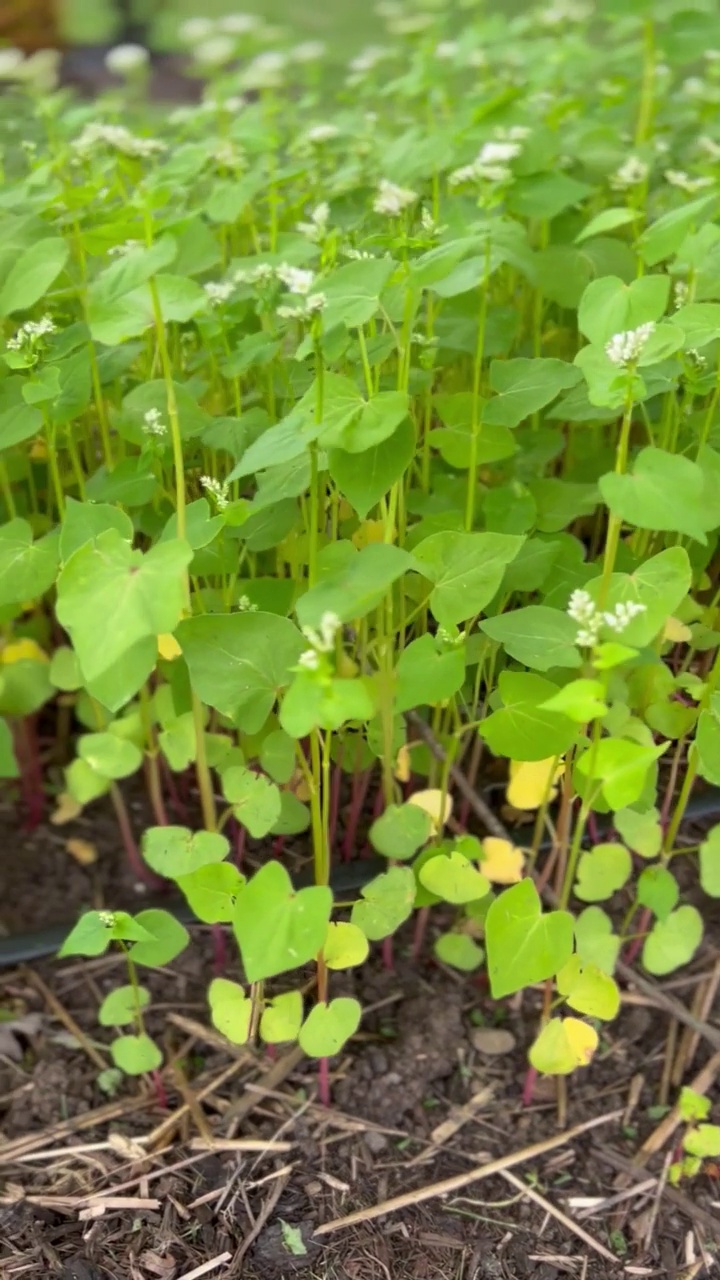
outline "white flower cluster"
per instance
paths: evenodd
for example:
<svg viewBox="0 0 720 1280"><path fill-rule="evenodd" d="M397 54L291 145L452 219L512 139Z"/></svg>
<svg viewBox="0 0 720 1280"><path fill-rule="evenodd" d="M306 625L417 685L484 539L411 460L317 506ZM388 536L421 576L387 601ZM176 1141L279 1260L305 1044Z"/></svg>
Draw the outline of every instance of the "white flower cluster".
<svg viewBox="0 0 720 1280"><path fill-rule="evenodd" d="M252 602L246 594L239 597L237 604L237 610L240 612L258 612L258 607L257 603Z"/></svg>
<svg viewBox="0 0 720 1280"><path fill-rule="evenodd" d="M647 322L632 330L617 333L605 344L605 352L611 362L618 368L624 368L637 361L643 349L656 327L654 322Z"/></svg>
<svg viewBox="0 0 720 1280"><path fill-rule="evenodd" d="M344 247L340 249L343 257L353 261L370 260L375 256L372 253L366 250L360 250L353 247Z"/></svg>
<svg viewBox="0 0 720 1280"><path fill-rule="evenodd" d="M115 912L108 910L102 910L98 912L100 922L107 928L113 928L115 924Z"/></svg>
<svg viewBox="0 0 720 1280"><path fill-rule="evenodd" d="M668 184L684 191L690 194L693 194L709 186L713 186L713 178L706 176L693 178L684 171L674 170L670 169L665 171L664 176Z"/></svg>
<svg viewBox="0 0 720 1280"><path fill-rule="evenodd" d="M387 47L379 46L368 46L349 62L349 69L353 77L360 78L375 69L377 65L389 55L390 51Z"/></svg>
<svg viewBox="0 0 720 1280"><path fill-rule="evenodd" d="M218 145L215 149L213 155L214 160L217 165L237 172L243 169L246 161L245 154L242 149L229 140L225 140Z"/></svg>
<svg viewBox="0 0 720 1280"><path fill-rule="evenodd" d="M312 144L318 146L335 139L339 136L340 130L336 125L329 123L319 123L309 129L305 135L305 139Z"/></svg>
<svg viewBox="0 0 720 1280"><path fill-rule="evenodd" d="M613 611L599 611L589 593L583 589L577 589L572 592L567 609L568 616L580 626L574 642L580 647L592 647L597 643L602 626L606 626L617 634L621 633L634 618L645 611L645 605L632 601L618 603Z"/></svg>
<svg viewBox="0 0 720 1280"><path fill-rule="evenodd" d="M637 156L629 156L610 179L612 187L616 190L623 191L642 184L648 178L649 166Z"/></svg>
<svg viewBox="0 0 720 1280"><path fill-rule="evenodd" d="M327 51L327 46L323 41L315 40L307 40L300 43L290 49L289 54L290 60L297 63L305 64L322 59L325 55Z"/></svg>
<svg viewBox="0 0 720 1280"><path fill-rule="evenodd" d="M297 303L279 305L277 310L278 317L285 319L308 319L314 314L322 310L326 302L325 294L321 292L311 292L315 277L313 272L282 263L275 271L275 275L292 295L302 300Z"/></svg>
<svg viewBox="0 0 720 1280"><path fill-rule="evenodd" d="M687 282L682 280L675 280L673 287L673 303L676 310L685 305L689 300L690 291Z"/></svg>
<svg viewBox="0 0 720 1280"><path fill-rule="evenodd" d="M163 420L159 409L155 408L150 408L144 414L142 430L146 436L159 438L164 437L167 433L167 428L166 424Z"/></svg>
<svg viewBox="0 0 720 1280"><path fill-rule="evenodd" d="M277 268L275 273L277 277L285 286L290 293L306 296L310 293L315 277L312 271L281 263Z"/></svg>
<svg viewBox="0 0 720 1280"><path fill-rule="evenodd" d="M212 308L215 308L220 306L231 298L234 291L234 286L233 282L223 281L211 281L204 284L204 290Z"/></svg>
<svg viewBox="0 0 720 1280"><path fill-rule="evenodd" d="M519 155L522 149L518 137L488 141L484 144L474 161L451 172L448 179L449 185L454 186L476 181L499 182L510 180L512 173L508 163Z"/></svg>
<svg viewBox="0 0 720 1280"><path fill-rule="evenodd" d="M697 146L710 160L720 160L720 144L708 135L701 135L697 140Z"/></svg>
<svg viewBox="0 0 720 1280"><path fill-rule="evenodd" d="M227 482L221 482L214 478L203 474L200 478L200 485L215 504L219 511L223 511L228 507L229 501L229 487Z"/></svg>
<svg viewBox="0 0 720 1280"><path fill-rule="evenodd" d="M580 0L555 0L552 4L537 11L537 19L541 25L548 27L555 27L567 22L582 23L593 15L593 4L585 3Z"/></svg>
<svg viewBox="0 0 720 1280"><path fill-rule="evenodd" d="M108 256L113 257L122 257L139 248L143 248L143 243L138 239L129 239L115 246L111 246L108 250Z"/></svg>
<svg viewBox="0 0 720 1280"><path fill-rule="evenodd" d="M302 628L303 634L312 647L300 655L299 664L307 669L315 670L319 668L321 660L320 655L332 652L335 644L335 638L342 624L340 619L334 612L328 611L321 616L318 629L308 626Z"/></svg>
<svg viewBox="0 0 720 1280"><path fill-rule="evenodd" d="M52 318L46 315L40 321L27 321L19 328L14 336L8 340L7 345L8 349L17 351L34 347L43 337L56 332L56 326Z"/></svg>
<svg viewBox="0 0 720 1280"><path fill-rule="evenodd" d="M84 126L81 133L72 144L77 156L87 157L100 146L105 146L117 152L132 158L145 158L162 153L167 149L165 143L159 140L150 138L140 138L121 125L105 124L93 122Z"/></svg>
<svg viewBox="0 0 720 1280"><path fill-rule="evenodd" d="M235 273L233 277L235 284L257 284L261 285L270 283L275 277L275 269L270 263L260 263L251 268L239 268Z"/></svg>
<svg viewBox="0 0 720 1280"><path fill-rule="evenodd" d="M418 196L416 192L398 185L387 179L380 179L377 192L373 204L373 208L376 213L390 217L399 217L403 211L417 200Z"/></svg>
<svg viewBox="0 0 720 1280"><path fill-rule="evenodd" d="M132 76L147 67L150 59L149 51L145 46L134 43L125 43L112 47L105 56L105 65L108 71L119 76Z"/></svg>
<svg viewBox="0 0 720 1280"><path fill-rule="evenodd" d="M297 223L297 230L313 243L319 243L323 241L327 233L330 210L329 204L324 200L314 208L309 215L309 221L301 221Z"/></svg>

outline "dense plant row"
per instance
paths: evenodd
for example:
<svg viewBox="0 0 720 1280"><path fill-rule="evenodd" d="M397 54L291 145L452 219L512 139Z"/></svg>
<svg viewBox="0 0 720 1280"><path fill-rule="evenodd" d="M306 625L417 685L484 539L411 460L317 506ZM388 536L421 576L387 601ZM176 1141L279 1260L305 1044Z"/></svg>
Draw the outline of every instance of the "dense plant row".
<svg viewBox="0 0 720 1280"><path fill-rule="evenodd" d="M720 230L718 213L720 54L712 49L714 7L604 3L605 27L568 0L525 17L464 21L456 38L438 14L385 6L390 43L357 57L331 108L321 109L309 53L265 48L236 70L237 34L203 30L199 60L218 64L202 104L159 119L120 94L92 106L29 90L2 101L6 180L0 200L0 306L5 338L0 385L0 552L2 773L17 777L33 815L44 800L36 726L56 716L59 751L73 747L60 802L64 817L110 793L130 857L155 878L175 880L202 921L233 926L245 985L217 976L208 992L214 1023L235 1042L295 1040L323 1061L356 1031L362 1010L354 999L331 997L331 971L359 964L418 909L417 944L432 904L452 903L456 919L433 943L441 963L486 971L495 998L544 982L544 1017L529 1057L538 1070L565 1073L589 1060L620 999L612 974L621 948L660 975L689 961L703 937L699 909L680 900L678 830L697 778L720 784L717 533L720 522ZM145 1032L137 966L166 964L189 941L169 913L87 912L63 952L98 955L114 941L128 954L129 983L104 1001L101 1022L130 1029L112 1042L116 1064L133 1073L157 1067L161 1053ZM508 803L537 816L528 839L479 838L453 788L454 765L475 783L489 757L508 762ZM353 903L333 904L330 864L361 852L359 822L369 804L371 848L389 863ZM143 771L154 818L138 857L120 782ZM312 850L315 885L295 891L283 862L284 843L298 839ZM699 848L702 888L720 896L720 827ZM316 965L317 999L307 1011L301 969ZM187 817L197 793L203 830Z"/></svg>

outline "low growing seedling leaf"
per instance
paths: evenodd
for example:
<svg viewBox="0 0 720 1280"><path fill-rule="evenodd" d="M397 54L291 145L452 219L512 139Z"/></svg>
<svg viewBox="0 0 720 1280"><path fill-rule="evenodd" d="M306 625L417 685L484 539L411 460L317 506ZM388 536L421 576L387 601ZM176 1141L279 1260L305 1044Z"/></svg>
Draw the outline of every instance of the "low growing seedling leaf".
<svg viewBox="0 0 720 1280"><path fill-rule="evenodd" d="M150 992L142 986L123 985L110 991L103 1001L98 1012L98 1020L101 1026L121 1026L134 1022L139 1012L148 1006L150 1002Z"/></svg>
<svg viewBox="0 0 720 1280"><path fill-rule="evenodd" d="M573 945L573 917L566 911L542 912L541 900L531 879L525 879L500 893L488 910L485 928L489 979L493 997L497 999L552 976L569 959Z"/></svg>
<svg viewBox="0 0 720 1280"><path fill-rule="evenodd" d="M359 1027L361 1016L361 1007L356 999L345 997L337 997L328 1004L319 1003L314 1006L300 1030L298 1037L300 1046L308 1056L316 1058L330 1057L336 1054L355 1033Z"/></svg>
<svg viewBox="0 0 720 1280"><path fill-rule="evenodd" d="M410 867L394 866L373 879L361 889L361 899L352 907L351 922L359 927L369 941L379 941L390 935L411 915L415 900L415 877Z"/></svg>
<svg viewBox="0 0 720 1280"><path fill-rule="evenodd" d="M176 882L183 893L191 909L200 921L208 924L227 923L232 922L237 899L246 881L234 864L227 862L217 862L201 866L187 875L176 877Z"/></svg>
<svg viewBox="0 0 720 1280"><path fill-rule="evenodd" d="M374 849L382 855L397 861L404 861L410 859L429 840L432 833L432 824L430 816L422 809L414 805L406 803L402 805L389 805L381 816L374 821L370 829L369 838Z"/></svg>
<svg viewBox="0 0 720 1280"><path fill-rule="evenodd" d="M302 1022L303 1016L303 1001L300 991L291 991L273 996L263 1011L260 1022L260 1036L266 1043L272 1044L296 1041Z"/></svg>
<svg viewBox="0 0 720 1280"><path fill-rule="evenodd" d="M324 886L314 886L295 891L287 871L278 861L272 861L265 864L247 883L236 904L232 927L240 949L247 980L252 983L296 969L316 957L324 945L332 904L332 892Z"/></svg>
<svg viewBox="0 0 720 1280"><path fill-rule="evenodd" d="M134 963L158 968L169 963L189 944L190 938L187 930L171 913L161 909L148 909L137 914L136 921L152 935L152 940L136 942L131 949L130 955Z"/></svg>
<svg viewBox="0 0 720 1280"><path fill-rule="evenodd" d="M485 954L482 948L468 934L456 931L450 931L440 935L434 942L434 953L440 962L463 972L473 972L478 969L484 960Z"/></svg>
<svg viewBox="0 0 720 1280"><path fill-rule="evenodd" d="M566 1075L581 1067L589 1065L600 1041L597 1033L590 1025L575 1018L553 1018L543 1028L530 1049L529 1058L531 1065L542 1074L553 1075Z"/></svg>
<svg viewBox="0 0 720 1280"><path fill-rule="evenodd" d="M420 870L419 878L424 887L439 898L452 904L459 905L484 898L490 891L490 882L470 860L454 849L448 854L439 854L425 863Z"/></svg>
<svg viewBox="0 0 720 1280"><path fill-rule="evenodd" d="M146 1033L134 1035L126 1035L118 1038L111 1042L110 1050L113 1061L117 1067L127 1075L141 1075L155 1070L162 1064L162 1054L160 1049Z"/></svg>
<svg viewBox="0 0 720 1280"><path fill-rule="evenodd" d="M615 843L602 843L589 850L582 853L579 861L574 893L582 901L591 903L605 901L625 885L632 872L632 861L630 855L623 845Z"/></svg>
<svg viewBox="0 0 720 1280"><path fill-rule="evenodd" d="M650 973L661 976L674 971L689 962L700 944L703 934L703 921L697 909L689 905L683 905L671 912L664 920L657 920L644 942L641 962Z"/></svg>
<svg viewBox="0 0 720 1280"><path fill-rule="evenodd" d="M322 953L326 966L330 969L342 970L363 964L369 953L368 938L356 924L341 921L330 923Z"/></svg>
<svg viewBox="0 0 720 1280"><path fill-rule="evenodd" d="M224 978L215 978L211 981L208 991L208 997L213 1025L234 1044L246 1044L248 1039L252 1015L252 1000L246 996L244 990L239 984Z"/></svg>
<svg viewBox="0 0 720 1280"><path fill-rule="evenodd" d="M583 963L578 955L573 955L556 977L557 989L571 1008L590 1017L611 1020L617 1015L620 1007L620 993L614 980L599 967L590 963Z"/></svg>
<svg viewBox="0 0 720 1280"><path fill-rule="evenodd" d="M147 828L143 835L142 850L144 860L157 874L169 879L177 879L191 874L201 867L209 864L223 862L229 851L229 842L223 835L214 832L200 831L193 833L186 827L169 825Z"/></svg>

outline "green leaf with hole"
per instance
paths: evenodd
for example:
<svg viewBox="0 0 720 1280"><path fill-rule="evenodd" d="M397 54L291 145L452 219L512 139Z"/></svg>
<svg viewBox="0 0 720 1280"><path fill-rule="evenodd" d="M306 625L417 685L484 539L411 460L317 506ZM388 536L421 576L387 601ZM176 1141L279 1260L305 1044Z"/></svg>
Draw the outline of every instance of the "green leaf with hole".
<svg viewBox="0 0 720 1280"><path fill-rule="evenodd" d="M361 1006L356 999L345 997L339 997L327 1003L319 1003L314 1006L300 1030L298 1037L300 1046L309 1057L324 1058L336 1055L359 1028L361 1017Z"/></svg>
<svg viewBox="0 0 720 1280"><path fill-rule="evenodd" d="M484 898L490 891L490 883L471 861L457 850L453 850L448 854L442 853L428 860L419 870L419 879L422 885L440 899L455 905L460 905Z"/></svg>
<svg viewBox="0 0 720 1280"><path fill-rule="evenodd" d="M577 954L583 964L593 964L609 975L613 974L622 943L620 937L613 933L613 923L607 913L597 906L590 906L578 915L575 921L575 935Z"/></svg>
<svg viewBox="0 0 720 1280"><path fill-rule="evenodd" d="M720 897L720 824L711 828L700 847L699 856L700 880L703 890L711 897Z"/></svg>
<svg viewBox="0 0 720 1280"><path fill-rule="evenodd" d="M215 978L209 983L208 994L212 1022L216 1029L232 1043L242 1045L248 1042L253 1008L252 1000L246 996L243 987L233 981L223 978Z"/></svg>
<svg viewBox="0 0 720 1280"><path fill-rule="evenodd" d="M218 833L204 831L192 832L184 826L169 825L147 828L143 834L142 852L145 862L160 876L171 879L189 875L201 867L211 863L220 863L227 856L230 846L226 837Z"/></svg>
<svg viewBox="0 0 720 1280"><path fill-rule="evenodd" d="M529 879L524 879L501 893L492 903L487 914L485 929L489 979L493 998L498 999L552 976L566 963L573 951L573 917L569 912L560 910L543 913L540 898L533 882Z"/></svg>
<svg viewBox="0 0 720 1280"><path fill-rule="evenodd" d="M136 922L152 935L151 940L136 942L129 952L134 963L152 967L158 967L168 964L180 954L189 943L190 939L187 929L169 912L161 909L148 909L136 915Z"/></svg>
<svg viewBox="0 0 720 1280"><path fill-rule="evenodd" d="M559 992L564 998L569 1007L588 1016L608 1021L616 1017L620 1007L620 994L616 983L601 967L584 961L575 953L556 975L556 984Z"/></svg>
<svg viewBox="0 0 720 1280"><path fill-rule="evenodd" d="M363 964L369 952L368 938L356 924L341 921L330 923L322 954L326 965L330 969L342 970Z"/></svg>
<svg viewBox="0 0 720 1280"><path fill-rule="evenodd" d="M146 1033L134 1035L125 1035L114 1040L109 1047L114 1064L127 1075L140 1075L157 1070L162 1062L162 1052L156 1044Z"/></svg>
<svg viewBox="0 0 720 1280"><path fill-rule="evenodd" d="M636 896L638 904L649 909L661 921L667 918L676 906L679 899L680 892L676 877L665 867L654 865L645 868L638 878Z"/></svg>
<svg viewBox="0 0 720 1280"><path fill-rule="evenodd" d="M138 1012L146 1008L150 1002L150 992L143 986L133 986L128 984L116 988L109 992L103 1001L98 1012L98 1021L103 1026L121 1026L131 1023L136 1019Z"/></svg>
<svg viewBox="0 0 720 1280"><path fill-rule="evenodd" d="M468 934L452 930L440 935L435 941L433 948L435 956L440 962L463 972L475 972L483 962L485 955L484 951Z"/></svg>
<svg viewBox="0 0 720 1280"><path fill-rule="evenodd" d="M251 878L236 903L233 928L239 946L247 980L252 983L298 968L316 957L324 945L332 904L332 892L324 886L314 886L295 891L287 871L278 861L269 861Z"/></svg>
<svg viewBox="0 0 720 1280"><path fill-rule="evenodd" d="M232 806L234 816L248 831L253 838L260 839L270 831L279 817L281 809L280 793L276 785L264 776L242 766L233 766L225 771L222 776L223 794Z"/></svg>
<svg viewBox="0 0 720 1280"><path fill-rule="evenodd" d="M524 541L522 536L497 533L465 533L450 531L440 531L424 539L415 547L414 556L420 567L420 572L433 583L430 599L430 607L434 616L443 627L464 621L481 612L492 599L500 587L506 567L517 555Z"/></svg>
<svg viewBox="0 0 720 1280"><path fill-rule="evenodd" d="M262 728L280 692L292 680L292 670L307 644L295 625L287 618L259 611L246 613L201 615L182 621L177 629L176 635L189 669L192 687L203 702L242 724L244 732L255 733Z"/></svg>
<svg viewBox="0 0 720 1280"><path fill-rule="evenodd" d="M267 1004L260 1019L260 1036L268 1044L284 1043L296 1040L303 1020L303 1000L300 991L290 991L274 996Z"/></svg>
<svg viewBox="0 0 720 1280"><path fill-rule="evenodd" d="M579 861L574 893L582 901L590 903L605 901L626 884L632 872L632 861L629 852L623 845L616 843L602 843L582 853Z"/></svg>
<svg viewBox="0 0 720 1280"><path fill-rule="evenodd" d="M404 866L393 866L361 888L361 899L352 907L351 922L359 927L369 941L379 941L392 934L412 913L415 901L416 881L412 870Z"/></svg>
<svg viewBox="0 0 720 1280"><path fill-rule="evenodd" d="M531 605L483 620L479 628L492 639L500 643L508 655L529 668L545 672L554 667L567 668L578 668L582 660L575 642L579 626L565 612L542 605Z"/></svg>
<svg viewBox="0 0 720 1280"><path fill-rule="evenodd" d="M647 971L655 975L661 976L674 971L690 961L700 944L703 934L703 922L700 913L691 905L683 905L674 910L663 920L657 920L645 941L642 954L642 962Z"/></svg>
<svg viewBox="0 0 720 1280"><path fill-rule="evenodd" d="M377 852L384 856L397 861L405 861L411 858L429 839L432 833L432 822L428 813L417 805L406 803L402 805L393 804L388 806L382 815L373 822L369 834L370 841Z"/></svg>
<svg viewBox="0 0 720 1280"><path fill-rule="evenodd" d="M245 883L245 878L231 862L216 862L201 866L191 873L175 878L191 909L200 920L207 924L232 923L236 901Z"/></svg>
<svg viewBox="0 0 720 1280"><path fill-rule="evenodd" d="M86 761L95 772L106 778L117 779L127 777L134 773L141 767L143 759L142 753L135 743L122 739L112 732L101 732L81 735L78 741L78 751L80 758Z"/></svg>

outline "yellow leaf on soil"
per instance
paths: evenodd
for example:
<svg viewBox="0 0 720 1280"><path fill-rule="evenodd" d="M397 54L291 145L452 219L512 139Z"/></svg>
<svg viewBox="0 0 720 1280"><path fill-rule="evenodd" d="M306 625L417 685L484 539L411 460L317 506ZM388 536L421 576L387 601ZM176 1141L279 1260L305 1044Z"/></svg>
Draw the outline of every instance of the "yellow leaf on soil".
<svg viewBox="0 0 720 1280"><path fill-rule="evenodd" d="M51 661L48 656L35 640L27 637L8 643L0 653L0 662L4 665L10 665L24 661L34 661L44 663Z"/></svg>
<svg viewBox="0 0 720 1280"><path fill-rule="evenodd" d="M53 825L62 825L77 818L82 811L82 807L68 792L64 792L59 795L56 810L50 815L50 820Z"/></svg>
<svg viewBox="0 0 720 1280"><path fill-rule="evenodd" d="M563 769L562 763L558 763L556 756L538 761L520 762L510 761L510 777L506 793L507 802L516 809L523 810L537 809L542 804L551 777L553 785L549 798L554 798L556 791L555 783L562 773Z"/></svg>
<svg viewBox="0 0 720 1280"><path fill-rule="evenodd" d="M430 817L436 831L440 830L447 822L452 812L452 799L445 793L439 789L429 789L416 792L409 798L408 802L424 810Z"/></svg>
<svg viewBox="0 0 720 1280"><path fill-rule="evenodd" d="M80 838L72 838L66 841L66 849L77 862L82 866L88 866L93 864L97 861L98 855L95 845L90 842Z"/></svg>
<svg viewBox="0 0 720 1280"><path fill-rule="evenodd" d="M525 857L521 849L513 846L511 842L502 838L494 837L486 837L482 843L484 856L479 865L480 870L492 883L510 885L518 882L522 877Z"/></svg>
<svg viewBox="0 0 720 1280"><path fill-rule="evenodd" d="M170 633L163 633L157 638L158 652L159 656L167 661L172 661L181 656L182 652L181 647L175 637Z"/></svg>

